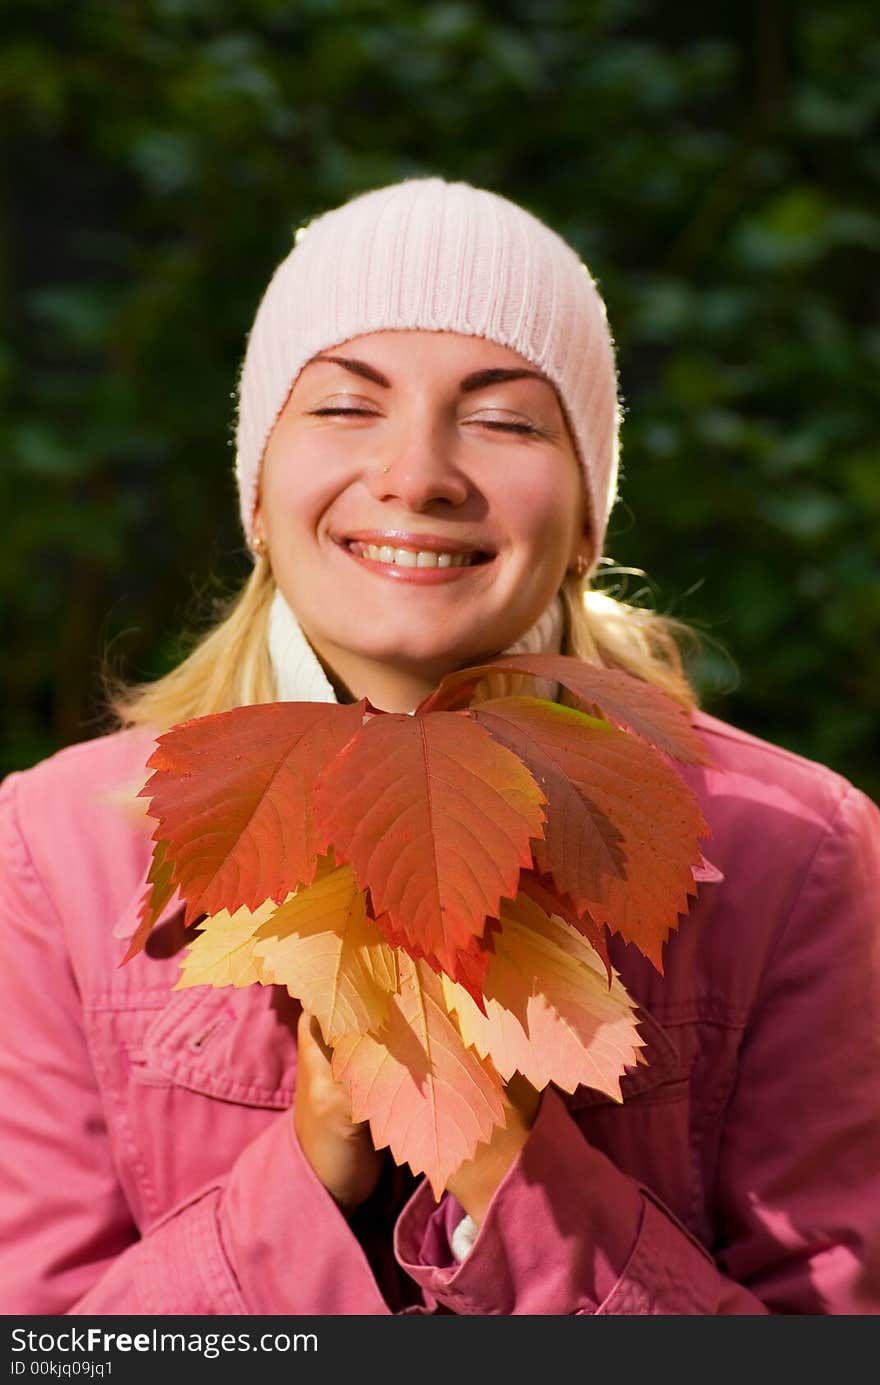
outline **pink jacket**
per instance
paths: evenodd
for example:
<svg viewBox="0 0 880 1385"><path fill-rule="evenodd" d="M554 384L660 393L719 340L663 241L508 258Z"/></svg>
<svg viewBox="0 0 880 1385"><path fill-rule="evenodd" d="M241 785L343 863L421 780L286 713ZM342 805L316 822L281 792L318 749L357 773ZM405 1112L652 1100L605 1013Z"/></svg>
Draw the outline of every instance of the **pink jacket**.
<svg viewBox="0 0 880 1385"><path fill-rule="evenodd" d="M3 1131L0 1211L0 1311L7 1314L651 1314L878 1313L864 1268L880 1248L880 813L866 797L830 771L699 714L716 769L687 771L713 831L705 849L714 866L668 949L664 978L630 948L614 946L614 962L642 1008L649 1063L626 1078L623 1106L585 1088L570 1097L548 1089L525 1149L496 1193L470 1254L459 1265L448 1244L462 1211L448 1194L437 1207L427 1186L398 1169L349 1224L297 1148L290 1109L296 1074L295 1004L278 988L172 990L186 938L179 911L170 910L143 955L119 968L143 890L150 848L148 830L120 808L113 794L143 781L149 738L128 732L76 746L5 782L0 793L0 1116Z"/></svg>

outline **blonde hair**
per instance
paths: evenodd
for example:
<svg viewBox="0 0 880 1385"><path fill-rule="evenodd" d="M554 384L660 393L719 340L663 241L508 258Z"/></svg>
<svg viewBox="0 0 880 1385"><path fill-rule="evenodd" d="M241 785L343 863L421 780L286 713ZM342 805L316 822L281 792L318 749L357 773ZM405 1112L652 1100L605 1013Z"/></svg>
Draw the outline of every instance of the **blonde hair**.
<svg viewBox="0 0 880 1385"><path fill-rule="evenodd" d="M116 687L110 696L110 707L120 727L149 727L158 733L188 718L220 712L238 706L274 701L277 694L268 650L267 625L275 584L267 558L257 557L252 573L213 627L175 668L152 683ZM697 706L697 697L683 666L682 646L699 644L698 632L680 620L629 603L580 579L567 577L561 590L566 623L562 651L598 666L621 669L656 686L689 710ZM523 680L499 676L485 680L479 691L484 697L526 686Z"/></svg>

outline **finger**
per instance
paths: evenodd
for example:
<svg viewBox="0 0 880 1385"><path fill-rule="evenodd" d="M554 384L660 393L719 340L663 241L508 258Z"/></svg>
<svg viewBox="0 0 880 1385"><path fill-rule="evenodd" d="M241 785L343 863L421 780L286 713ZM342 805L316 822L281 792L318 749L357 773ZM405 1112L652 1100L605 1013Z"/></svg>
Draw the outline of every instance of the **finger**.
<svg viewBox="0 0 880 1385"><path fill-rule="evenodd" d="M298 1020L297 1031L297 1039L300 1050L301 1059L307 1061L311 1058L318 1059L318 1054L324 1063L329 1063L332 1051L324 1041L320 1025L315 1017L303 1009Z"/></svg>
<svg viewBox="0 0 880 1385"><path fill-rule="evenodd" d="M542 1093L533 1087L517 1070L505 1086L505 1090L507 1097L515 1111L529 1124L533 1123L541 1102Z"/></svg>
<svg viewBox="0 0 880 1385"><path fill-rule="evenodd" d="M311 1036L322 1053L325 1058L329 1061L332 1055L332 1049L325 1043L320 1025L318 1021L314 1016L310 1016L309 1031Z"/></svg>

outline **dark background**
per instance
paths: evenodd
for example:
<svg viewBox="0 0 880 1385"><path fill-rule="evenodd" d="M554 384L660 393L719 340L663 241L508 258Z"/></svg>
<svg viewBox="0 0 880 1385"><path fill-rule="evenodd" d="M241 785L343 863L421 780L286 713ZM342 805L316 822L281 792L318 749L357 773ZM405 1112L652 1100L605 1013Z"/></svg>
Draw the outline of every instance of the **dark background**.
<svg viewBox="0 0 880 1385"><path fill-rule="evenodd" d="M877 440L880 321L878 317L880 36L872 3L645 3L634 0L356 3L352 0L4 0L0 38L0 259L4 328L0 359L0 603L3 637L0 773L100 730L102 663L131 679L156 676L181 655L180 632L247 571L232 477L232 389L259 295L300 222L359 191L409 174L440 173L497 189L539 214L578 247L599 281L617 341L625 404L623 498L613 514L606 551L616 563L646 573L609 579L627 597L694 622L707 639L692 667L708 711L834 767L880 798L880 451Z"/></svg>

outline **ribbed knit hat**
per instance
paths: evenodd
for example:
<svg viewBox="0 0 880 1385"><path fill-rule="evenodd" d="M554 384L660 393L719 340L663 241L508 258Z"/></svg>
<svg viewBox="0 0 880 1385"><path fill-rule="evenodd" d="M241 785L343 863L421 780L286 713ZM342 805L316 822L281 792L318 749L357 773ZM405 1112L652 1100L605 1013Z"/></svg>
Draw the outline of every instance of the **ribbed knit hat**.
<svg viewBox="0 0 880 1385"><path fill-rule="evenodd" d="M364 194L318 217L297 233L294 247L276 269L262 298L249 336L240 378L236 469L244 531L251 545L262 458L272 428L302 367L316 354L360 335L383 330L424 329L479 336L513 349L546 374L558 390L584 471L595 566L601 556L607 522L616 495L619 411L614 348L603 301L586 266L558 234L524 208L490 191L433 177L408 179Z"/></svg>

